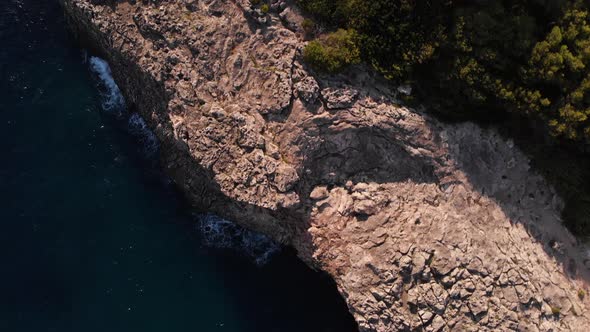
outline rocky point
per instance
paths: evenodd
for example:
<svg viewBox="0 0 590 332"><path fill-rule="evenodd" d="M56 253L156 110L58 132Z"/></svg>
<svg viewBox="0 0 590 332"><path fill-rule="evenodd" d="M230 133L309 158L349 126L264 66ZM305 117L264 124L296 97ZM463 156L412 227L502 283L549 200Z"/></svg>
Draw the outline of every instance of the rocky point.
<svg viewBox="0 0 590 332"><path fill-rule="evenodd" d="M529 167L529 160L512 142L493 131L470 123L444 124L422 110L404 107L397 98L399 91L363 65L331 77L314 72L302 62L303 37L301 12L291 1L271 0L268 14L253 6L249 0L110 0L61 0L72 29L82 42L109 61L114 75L130 107L141 113L160 140L162 166L195 206L232 219L294 247L305 262L332 275L362 331L507 331L588 331L590 327L590 301L586 295L590 273L590 260L581 244L561 225L560 214L564 204L553 188Z"/></svg>

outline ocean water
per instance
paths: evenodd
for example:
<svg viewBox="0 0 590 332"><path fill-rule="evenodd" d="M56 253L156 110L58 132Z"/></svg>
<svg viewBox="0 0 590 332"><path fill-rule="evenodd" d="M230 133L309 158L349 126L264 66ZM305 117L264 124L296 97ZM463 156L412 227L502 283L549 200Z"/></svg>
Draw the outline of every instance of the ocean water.
<svg viewBox="0 0 590 332"><path fill-rule="evenodd" d="M62 12L55 0L3 0L0 10L0 331L74 331L78 332L117 331L278 331L356 331L355 324L332 282L324 275L310 270L288 250L279 247L264 236L247 231L213 215L195 215L159 170L157 164L158 143L139 115L125 112L123 99L109 80L108 64L83 52L68 35Z"/></svg>

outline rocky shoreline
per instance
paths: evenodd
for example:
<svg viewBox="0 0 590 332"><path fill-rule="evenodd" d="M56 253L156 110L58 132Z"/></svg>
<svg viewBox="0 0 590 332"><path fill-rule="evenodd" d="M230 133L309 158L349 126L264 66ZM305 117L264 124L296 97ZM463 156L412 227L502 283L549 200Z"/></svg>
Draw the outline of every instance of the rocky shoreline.
<svg viewBox="0 0 590 332"><path fill-rule="evenodd" d="M451 125L440 122L421 111L400 106L394 89L367 68L357 67L337 76L322 76L309 70L301 60L302 38L300 11L289 1L271 1L269 14L251 7L250 0L105 1L101 0L61 0L74 34L108 61L129 106L141 114L160 140L162 166L196 208L214 212L295 248L303 261L332 275L362 331L453 330L585 331L590 324L588 289L590 261L580 244L560 223L561 200L544 179L530 170L528 157L495 132L470 123Z"/></svg>

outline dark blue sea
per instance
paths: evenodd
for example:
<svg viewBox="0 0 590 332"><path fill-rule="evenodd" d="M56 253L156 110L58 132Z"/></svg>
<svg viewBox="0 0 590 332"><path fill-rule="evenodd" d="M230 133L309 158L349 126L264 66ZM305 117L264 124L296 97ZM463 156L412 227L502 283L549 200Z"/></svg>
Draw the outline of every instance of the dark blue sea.
<svg viewBox="0 0 590 332"><path fill-rule="evenodd" d="M309 269L288 249L280 248L263 236L249 232L215 216L194 214L158 168L157 155L158 144L139 116L125 111L124 101L110 81L107 64L85 53L68 34L63 13L56 0L0 0L0 331L15 332L67 331L84 332L152 331L156 332L213 331L289 332L322 331L348 332L356 329L354 322L331 280L324 275Z"/></svg>

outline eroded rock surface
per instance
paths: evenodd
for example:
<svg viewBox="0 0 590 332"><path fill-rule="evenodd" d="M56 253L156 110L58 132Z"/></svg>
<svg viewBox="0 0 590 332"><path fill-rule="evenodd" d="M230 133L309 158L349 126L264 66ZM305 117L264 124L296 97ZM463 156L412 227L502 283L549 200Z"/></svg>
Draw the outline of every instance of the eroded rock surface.
<svg viewBox="0 0 590 332"><path fill-rule="evenodd" d="M142 114L161 141L163 166L196 207L210 210L294 246L304 261L331 274L363 331L425 330L430 331L562 331L588 331L590 322L587 286L590 264L580 245L560 224L561 201L552 188L529 168L529 161L514 145L494 132L471 124L445 125L418 110L407 109L396 102L396 91L365 68L355 68L337 77L324 77L311 72L302 62L301 12L289 1L271 1L269 14L252 6L249 0L104 1L90 0L61 0L75 32L111 63L116 78L130 106Z"/></svg>

